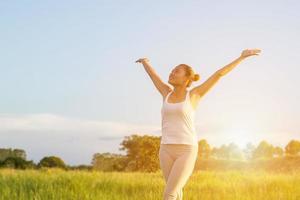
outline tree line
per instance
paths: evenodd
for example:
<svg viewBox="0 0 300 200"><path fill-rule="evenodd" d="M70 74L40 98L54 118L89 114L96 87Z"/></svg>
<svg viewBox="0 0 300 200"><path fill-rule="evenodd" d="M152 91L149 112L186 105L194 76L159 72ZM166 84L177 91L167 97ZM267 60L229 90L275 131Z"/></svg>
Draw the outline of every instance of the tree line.
<svg viewBox="0 0 300 200"><path fill-rule="evenodd" d="M120 144L119 150L125 152L125 154L119 154L107 152L99 153L92 155L91 165L67 165L60 157L52 155L44 157L37 164L31 160L27 160L27 156L25 151L21 149L0 149L0 168L37 169L48 167L57 167L68 170L79 169L109 171L130 171L154 172L160 169L159 162L159 149L161 136L141 135L134 134L129 136L125 136L123 140ZM264 140L256 146L249 142L243 149L234 143L224 144L219 147L212 146L204 139L198 140L198 155L196 163L195 170L215 170L238 169L258 169L262 168L268 170L281 170L300 169L300 141L296 140L292 140L283 148L271 144Z"/></svg>
<svg viewBox="0 0 300 200"><path fill-rule="evenodd" d="M262 141L256 146L249 142L244 148L240 148L237 144L233 143L227 144L229 145L224 144L219 147L213 147L204 139L198 140L198 155L195 170L208 170L241 169L254 169L281 170L300 169L300 141L292 140L283 148L271 144L264 140ZM159 149L161 138L161 136L158 137L154 136L134 134L130 136L125 136L124 140L121 142L119 150L125 151L125 155L106 152L102 153L97 153L93 155L92 163L93 169L104 171L133 171L154 172L160 169L159 162Z"/></svg>
<svg viewBox="0 0 300 200"><path fill-rule="evenodd" d="M56 156L48 156L44 157L37 163L36 163L32 160L27 160L27 156L25 150L21 149L4 148L0 148L0 168L5 168L26 169L30 169L51 168L53 167L60 168L68 170L69 169L88 169L92 167L88 165L81 165L75 166L67 165L60 157Z"/></svg>

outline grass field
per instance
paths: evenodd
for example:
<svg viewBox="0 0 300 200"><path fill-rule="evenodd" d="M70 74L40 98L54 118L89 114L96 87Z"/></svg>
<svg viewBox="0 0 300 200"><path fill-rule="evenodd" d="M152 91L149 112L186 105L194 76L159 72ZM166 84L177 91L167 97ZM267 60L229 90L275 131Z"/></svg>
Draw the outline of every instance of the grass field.
<svg viewBox="0 0 300 200"><path fill-rule="evenodd" d="M41 170L23 170L0 169L0 200L62 200L143 200L161 200L164 186L165 184L161 172L154 173L105 172L71 171L65 171L57 169ZM183 199L186 200L300 200L300 172L284 173L268 173L261 171L229 171L225 172L197 171L192 175L184 189Z"/></svg>

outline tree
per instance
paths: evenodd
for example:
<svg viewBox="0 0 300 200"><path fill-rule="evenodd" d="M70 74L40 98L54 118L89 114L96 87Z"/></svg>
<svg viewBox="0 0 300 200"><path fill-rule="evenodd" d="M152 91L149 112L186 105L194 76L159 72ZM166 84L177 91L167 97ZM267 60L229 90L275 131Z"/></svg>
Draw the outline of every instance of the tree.
<svg viewBox="0 0 300 200"><path fill-rule="evenodd" d="M285 153L288 155L299 155L300 153L300 142L296 140L291 140L287 145L285 148Z"/></svg>
<svg viewBox="0 0 300 200"><path fill-rule="evenodd" d="M4 161L6 158L11 157L16 157L21 158L25 160L26 160L26 152L24 150L20 149L4 148L0 148L0 161Z"/></svg>
<svg viewBox="0 0 300 200"><path fill-rule="evenodd" d="M141 136L134 134L130 136L125 136L125 138L122 142L120 147L119 150L124 150L126 151L127 161L127 165L126 170L131 171L137 171L154 172L158 170L159 168L159 161L158 157L160 141L160 137L152 136L147 135Z"/></svg>
<svg viewBox="0 0 300 200"><path fill-rule="evenodd" d="M48 157L44 157L43 160L42 158L38 164L39 169L41 167L47 167L51 168L54 167L62 168L66 169L66 165L62 159L58 157L54 156L50 156Z"/></svg>
<svg viewBox="0 0 300 200"><path fill-rule="evenodd" d="M210 146L205 139L203 139L199 141L198 144L198 155L200 158L204 158L208 159L210 157L211 153L211 151L212 151Z"/></svg>
<svg viewBox="0 0 300 200"><path fill-rule="evenodd" d="M272 158L274 154L275 149L272 145L268 143L264 140L260 142L260 143L254 151L253 153L253 157L254 159L265 158Z"/></svg>
<svg viewBox="0 0 300 200"><path fill-rule="evenodd" d="M218 159L235 160L240 160L244 159L244 156L242 150L233 142L228 145L223 144L218 148L214 147L211 152L212 152L213 157L217 158Z"/></svg>
<svg viewBox="0 0 300 200"><path fill-rule="evenodd" d="M126 157L126 156L118 154L115 154L107 152L105 153L97 153L93 155L92 163L93 169L95 169L103 171L123 171L126 166L126 161L125 163Z"/></svg>
<svg viewBox="0 0 300 200"><path fill-rule="evenodd" d="M1 167L7 168L24 169L30 168L34 168L35 166L34 162L32 160L30 161L26 161L25 159L18 157L10 157L6 158L1 164Z"/></svg>
<svg viewBox="0 0 300 200"><path fill-rule="evenodd" d="M20 149L14 149L13 151L13 155L16 157L21 158L25 160L26 160L26 152L24 150Z"/></svg>
<svg viewBox="0 0 300 200"><path fill-rule="evenodd" d="M229 159L229 152L227 146L224 144L222 144L219 148L215 147L213 148L212 152L215 158L220 159Z"/></svg>

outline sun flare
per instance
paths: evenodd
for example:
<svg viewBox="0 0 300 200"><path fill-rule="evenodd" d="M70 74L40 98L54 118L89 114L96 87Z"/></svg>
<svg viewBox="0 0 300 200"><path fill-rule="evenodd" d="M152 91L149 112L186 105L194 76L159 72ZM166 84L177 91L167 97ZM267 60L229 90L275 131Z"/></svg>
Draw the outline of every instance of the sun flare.
<svg viewBox="0 0 300 200"><path fill-rule="evenodd" d="M233 129L229 130L225 130L224 129L223 134L227 136L226 137L229 143L233 142L241 148L245 148L248 142L253 142L253 131L249 130L239 129Z"/></svg>

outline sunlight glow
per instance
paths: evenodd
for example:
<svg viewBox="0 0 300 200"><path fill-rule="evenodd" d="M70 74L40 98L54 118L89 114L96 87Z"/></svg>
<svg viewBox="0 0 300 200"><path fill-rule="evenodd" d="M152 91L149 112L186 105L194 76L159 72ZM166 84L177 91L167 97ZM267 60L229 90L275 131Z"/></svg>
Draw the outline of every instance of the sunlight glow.
<svg viewBox="0 0 300 200"><path fill-rule="evenodd" d="M253 142L253 131L249 130L237 129L233 129L231 130L225 130L223 133L227 139L227 140L230 144L232 142L239 146L241 148L245 148L248 142Z"/></svg>

